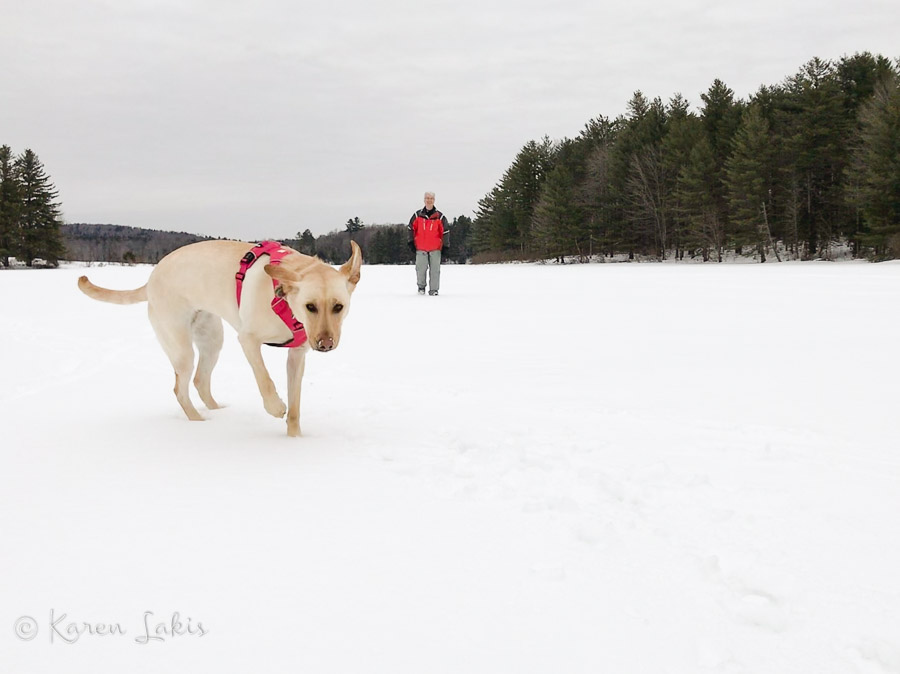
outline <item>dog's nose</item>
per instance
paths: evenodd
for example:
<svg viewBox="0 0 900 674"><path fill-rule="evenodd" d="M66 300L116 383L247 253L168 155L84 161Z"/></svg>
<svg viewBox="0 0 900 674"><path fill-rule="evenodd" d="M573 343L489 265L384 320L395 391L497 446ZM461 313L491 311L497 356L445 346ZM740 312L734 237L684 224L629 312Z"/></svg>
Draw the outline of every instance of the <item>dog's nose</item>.
<svg viewBox="0 0 900 674"><path fill-rule="evenodd" d="M333 350L335 346L333 337L328 336L321 338L317 341L317 346L318 350L324 352L328 351Z"/></svg>

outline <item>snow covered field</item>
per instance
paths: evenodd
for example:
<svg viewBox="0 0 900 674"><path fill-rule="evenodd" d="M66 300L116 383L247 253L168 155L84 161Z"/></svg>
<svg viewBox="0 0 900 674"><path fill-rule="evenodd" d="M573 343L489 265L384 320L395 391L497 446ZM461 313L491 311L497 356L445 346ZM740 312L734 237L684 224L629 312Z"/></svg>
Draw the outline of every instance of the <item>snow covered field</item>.
<svg viewBox="0 0 900 674"><path fill-rule="evenodd" d="M172 394L173 376L140 305L122 307L94 302L77 292L76 277L85 272L99 285L126 289L144 284L149 266L0 272L0 416L0 671L14 673L489 673L900 673L900 263L778 263L761 265L444 266L441 297L417 297L412 267L365 267L338 350L308 358L299 439L286 438L284 422L267 415L231 328L212 386L224 408L201 423L187 422ZM283 350L264 352L280 392L284 393Z"/></svg>

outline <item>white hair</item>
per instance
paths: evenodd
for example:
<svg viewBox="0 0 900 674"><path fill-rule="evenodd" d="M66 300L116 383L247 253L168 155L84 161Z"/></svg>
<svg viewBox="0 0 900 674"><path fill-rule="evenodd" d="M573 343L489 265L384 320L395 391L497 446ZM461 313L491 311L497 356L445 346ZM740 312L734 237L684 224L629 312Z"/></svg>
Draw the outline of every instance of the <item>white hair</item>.
<svg viewBox="0 0 900 674"><path fill-rule="evenodd" d="M425 192L424 197L430 197L434 198L435 197L435 193L433 192L427 191L429 192Z"/></svg>

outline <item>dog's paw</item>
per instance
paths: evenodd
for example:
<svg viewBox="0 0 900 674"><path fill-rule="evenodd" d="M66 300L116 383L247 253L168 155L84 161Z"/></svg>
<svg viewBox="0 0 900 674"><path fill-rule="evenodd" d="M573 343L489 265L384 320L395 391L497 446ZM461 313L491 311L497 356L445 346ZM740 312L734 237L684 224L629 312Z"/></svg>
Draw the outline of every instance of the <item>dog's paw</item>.
<svg viewBox="0 0 900 674"><path fill-rule="evenodd" d="M300 437L301 433L299 424L293 424L293 425L289 423L287 429L287 435L290 437Z"/></svg>
<svg viewBox="0 0 900 674"><path fill-rule="evenodd" d="M273 416L277 418L283 418L287 410L286 406L280 398L276 396L276 397L264 401L266 411Z"/></svg>

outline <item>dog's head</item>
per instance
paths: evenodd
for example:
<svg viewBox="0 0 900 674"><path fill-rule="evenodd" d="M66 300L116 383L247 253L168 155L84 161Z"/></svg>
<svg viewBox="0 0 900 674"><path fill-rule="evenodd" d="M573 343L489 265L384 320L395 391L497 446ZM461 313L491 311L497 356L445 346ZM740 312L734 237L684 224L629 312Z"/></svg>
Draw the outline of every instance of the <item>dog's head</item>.
<svg viewBox="0 0 900 674"><path fill-rule="evenodd" d="M340 339L342 323L349 310L351 295L359 281L362 256L359 246L351 240L352 256L340 269L336 269L316 259L298 255L286 256L280 265L266 265L265 270L267 274L281 283L286 299L296 318L304 324L311 347L317 351L326 352L337 348Z"/></svg>

